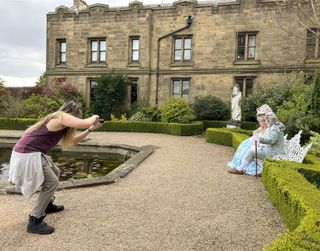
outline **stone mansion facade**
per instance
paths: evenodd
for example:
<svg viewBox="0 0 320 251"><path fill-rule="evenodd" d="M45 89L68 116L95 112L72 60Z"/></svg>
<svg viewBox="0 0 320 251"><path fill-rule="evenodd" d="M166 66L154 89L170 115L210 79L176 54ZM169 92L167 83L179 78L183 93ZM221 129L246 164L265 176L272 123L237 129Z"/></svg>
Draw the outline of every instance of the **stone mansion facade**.
<svg viewBox="0 0 320 251"><path fill-rule="evenodd" d="M280 82L284 73L296 70L314 72L320 65L319 39L308 40L308 31L296 21L292 20L284 25L294 36L276 27L268 22L268 10L264 9L271 2L266 0L248 0L222 1L215 3L186 0L177 1L170 5L145 5L137 1L132 2L126 7L111 8L104 4L87 5L82 1L77 0L72 8L60 6L53 12L47 14L47 45L46 76L48 81L55 79L75 85L89 105L95 83L94 78L112 71L127 75L130 80L127 104L129 105L136 101L143 101L152 104L159 104L172 97L182 97L192 102L196 96L215 95L228 102L234 85L239 85L244 96L254 89L271 82Z"/></svg>

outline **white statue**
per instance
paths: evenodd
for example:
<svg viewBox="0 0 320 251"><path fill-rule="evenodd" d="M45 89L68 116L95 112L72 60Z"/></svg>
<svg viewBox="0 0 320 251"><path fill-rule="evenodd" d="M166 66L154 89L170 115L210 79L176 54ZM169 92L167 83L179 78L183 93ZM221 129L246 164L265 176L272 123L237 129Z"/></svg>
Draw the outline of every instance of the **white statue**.
<svg viewBox="0 0 320 251"><path fill-rule="evenodd" d="M234 85L231 97L231 120L234 121L241 121L242 116L241 115L241 108L240 104L242 97L241 91L240 90L239 85Z"/></svg>

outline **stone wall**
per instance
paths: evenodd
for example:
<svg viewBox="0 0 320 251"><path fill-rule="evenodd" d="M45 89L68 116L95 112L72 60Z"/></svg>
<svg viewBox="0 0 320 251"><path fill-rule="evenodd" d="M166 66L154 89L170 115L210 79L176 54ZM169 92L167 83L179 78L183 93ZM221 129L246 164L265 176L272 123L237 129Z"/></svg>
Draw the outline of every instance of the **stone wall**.
<svg viewBox="0 0 320 251"><path fill-rule="evenodd" d="M273 82L281 81L283 73L298 70L313 71L318 65L305 64L306 50L306 41L295 37L306 37L306 30L297 22L292 20L285 25L296 36L292 36L268 22L270 12L265 9L265 1L260 0L224 1L219 4L202 3L191 0L175 1L172 5L155 5L145 6L137 1L130 3L128 7L111 8L107 5L99 4L94 4L83 10L75 11L63 6L58 7L55 11L47 15L47 69L46 74L49 80L58 77L65 77L66 81L76 85L88 101L88 79L113 70L133 78L138 78L138 100L143 100L152 103L156 103L157 69L157 44L160 37L186 26L186 17L193 16L192 26L174 35L192 35L192 60L187 63L177 64L173 62L173 37L169 36L161 40L160 44L159 73L159 104L171 97L172 78L186 77L190 79L190 98L191 102L196 96L212 94L218 96L229 102L234 79L238 76L255 76L254 88ZM257 58L252 62L236 62L237 32L252 32L257 31ZM89 43L87 39L105 37L107 41L107 57L106 64L89 64ZM140 59L138 64L130 64L129 57L130 52L129 45L131 36L140 36ZM57 52L56 39L67 39L67 65L56 65L56 56Z"/></svg>

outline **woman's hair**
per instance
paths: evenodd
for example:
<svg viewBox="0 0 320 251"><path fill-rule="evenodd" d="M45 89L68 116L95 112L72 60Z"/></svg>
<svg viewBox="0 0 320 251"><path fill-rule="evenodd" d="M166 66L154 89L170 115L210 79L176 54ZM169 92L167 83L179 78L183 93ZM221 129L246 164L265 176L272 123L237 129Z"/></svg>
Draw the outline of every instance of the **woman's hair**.
<svg viewBox="0 0 320 251"><path fill-rule="evenodd" d="M277 116L272 112L267 112L265 116L267 120L270 124L274 124L278 126L280 130L283 130L281 131L285 130L285 125L277 119Z"/></svg>
<svg viewBox="0 0 320 251"><path fill-rule="evenodd" d="M79 105L73 101L69 101L60 107L59 110L48 115L41 119L35 124L29 127L26 131L26 133L29 133L38 129L44 125L45 125L52 119L59 118L57 117L63 116L64 112L72 115L76 117L81 117L82 115L82 111L80 105ZM76 130L75 128L67 127L65 133L60 142L61 142L62 147L65 148L74 145L73 140L74 135Z"/></svg>
<svg viewBox="0 0 320 251"><path fill-rule="evenodd" d="M265 120L266 120L266 119L265 115L257 115L257 121L259 122Z"/></svg>

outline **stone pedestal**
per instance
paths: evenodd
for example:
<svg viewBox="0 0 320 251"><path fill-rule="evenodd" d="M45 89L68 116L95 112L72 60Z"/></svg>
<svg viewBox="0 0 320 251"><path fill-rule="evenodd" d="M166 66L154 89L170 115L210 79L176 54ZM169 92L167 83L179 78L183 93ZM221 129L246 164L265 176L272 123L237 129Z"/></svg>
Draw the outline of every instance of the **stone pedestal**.
<svg viewBox="0 0 320 251"><path fill-rule="evenodd" d="M237 128L241 128L242 123L241 125L240 121L230 120L227 125L227 128L233 129Z"/></svg>

